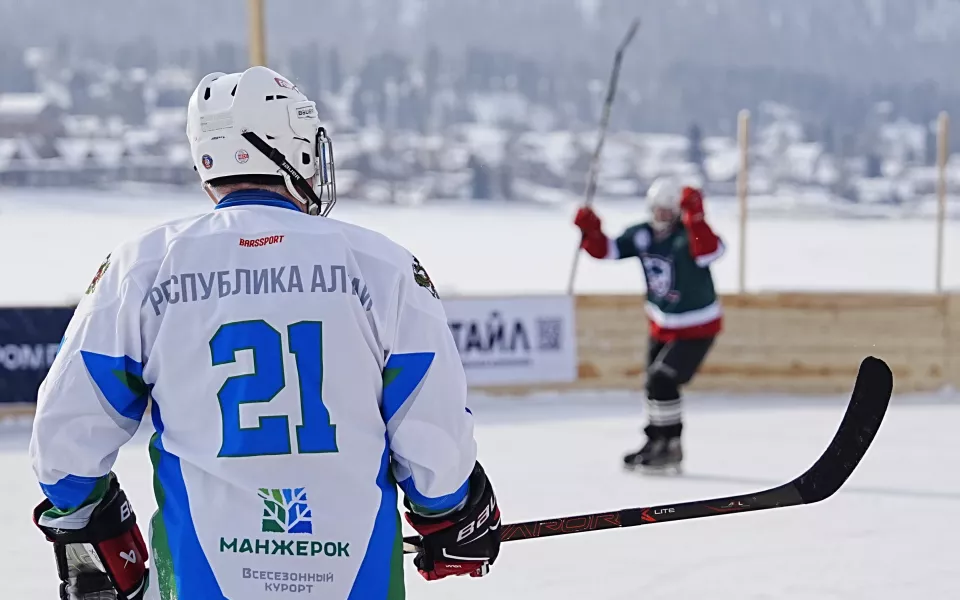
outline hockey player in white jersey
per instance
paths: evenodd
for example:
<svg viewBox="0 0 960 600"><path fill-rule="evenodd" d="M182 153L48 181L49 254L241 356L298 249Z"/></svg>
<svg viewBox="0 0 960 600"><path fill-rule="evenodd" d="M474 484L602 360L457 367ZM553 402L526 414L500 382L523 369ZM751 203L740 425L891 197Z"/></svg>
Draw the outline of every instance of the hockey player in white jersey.
<svg viewBox="0 0 960 600"><path fill-rule="evenodd" d="M499 510L489 481L478 463L463 369L433 282L412 254L377 233L326 218L336 199L331 147L314 105L286 77L257 66L241 74L205 76L189 103L187 131L197 171L216 208L207 214L162 225L117 248L104 261L77 308L50 373L41 387L30 452L45 499L34 511L35 522L54 544L63 598L191 600L301 598L380 600L404 597L402 547L397 486L403 491L406 518L424 539L414 564L426 579L485 574L499 552ZM140 534L134 511L111 470L120 447L130 439L148 413L155 430L149 445L157 504L146 544Z"/></svg>

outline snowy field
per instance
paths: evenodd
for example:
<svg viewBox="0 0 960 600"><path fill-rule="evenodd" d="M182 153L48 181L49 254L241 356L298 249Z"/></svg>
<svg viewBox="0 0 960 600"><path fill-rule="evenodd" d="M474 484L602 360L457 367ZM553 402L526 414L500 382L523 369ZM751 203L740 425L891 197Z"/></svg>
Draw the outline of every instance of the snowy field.
<svg viewBox="0 0 960 600"><path fill-rule="evenodd" d="M846 486L822 504L631 529L508 543L489 578L422 582L407 558L408 597L415 599L688 600L884 600L955 598L960 585L956 532L960 530L960 440L955 433L960 417L960 397L947 395L895 397L875 443ZM639 442L640 402L624 393L526 399L477 399L471 403L477 417L480 455L498 491L505 522L753 492L785 482L802 472L822 453L837 427L847 401L843 397L747 399L693 396L687 414L686 473L679 477L653 477L621 472L620 453ZM0 572L5 599L42 600L57 597L52 551L27 517L40 496L25 455L29 434L27 425L7 425L0 429L0 471L4 478L4 509L0 515L5 546ZM144 523L156 507L151 488L151 473L144 431L120 455L116 469Z"/></svg>
<svg viewBox="0 0 960 600"><path fill-rule="evenodd" d="M573 205L522 206L467 204L439 204L403 207L353 203L343 198L332 216L383 232L417 254L445 295L564 292L578 233L571 223ZM2 190L0 200L0 305L57 305L78 300L105 255L117 244L164 221L209 210L211 205L199 189L195 192L135 193L81 191L65 196L59 191ZM935 224L931 217L873 218L839 218L836 210L815 211L808 206L792 211L763 211L763 199L755 200L757 215L750 219L747 235L747 286L749 290L933 291L935 276ZM601 262L586 258L581 261L578 292L636 292L642 290L642 278L637 261ZM708 203L708 218L727 243L730 253L713 268L721 291L737 290L737 214L732 201ZM645 218L641 203L618 202L598 206L609 234L618 234L623 227ZM945 284L948 289L960 289L960 220L950 220L946 225Z"/></svg>

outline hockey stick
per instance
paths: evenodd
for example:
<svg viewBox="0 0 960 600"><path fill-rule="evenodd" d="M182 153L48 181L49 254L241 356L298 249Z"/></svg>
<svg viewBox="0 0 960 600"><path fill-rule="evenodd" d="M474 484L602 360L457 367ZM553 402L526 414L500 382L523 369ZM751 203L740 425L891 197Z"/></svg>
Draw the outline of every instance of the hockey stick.
<svg viewBox="0 0 960 600"><path fill-rule="evenodd" d="M616 93L620 69L624 53L639 28L640 23L639 19L635 19L631 24L616 53L605 99L599 127L599 137L589 166L585 194L585 206L591 206L596 189L596 183L599 167L599 162L605 140L612 106ZM568 284L568 295L573 293L574 286L580 255L580 249L579 244L574 257Z"/></svg>
<svg viewBox="0 0 960 600"><path fill-rule="evenodd" d="M614 511L503 525L501 537L504 542L650 524L817 503L833 495L845 482L861 461L876 435L889 403L893 387L893 376L885 361L868 356L861 363L851 399L837 432L826 450L811 468L789 483L757 493L659 506L631 508ZM419 536L404 537L404 553L416 552L420 542Z"/></svg>

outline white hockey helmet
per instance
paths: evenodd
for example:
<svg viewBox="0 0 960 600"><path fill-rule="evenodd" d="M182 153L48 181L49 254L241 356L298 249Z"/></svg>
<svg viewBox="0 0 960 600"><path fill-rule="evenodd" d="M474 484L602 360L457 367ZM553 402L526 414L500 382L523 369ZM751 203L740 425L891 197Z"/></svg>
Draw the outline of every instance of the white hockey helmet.
<svg viewBox="0 0 960 600"><path fill-rule="evenodd" d="M265 67L255 66L242 73L213 73L203 78L189 101L186 130L195 167L204 184L218 178L241 176L281 176L290 194L301 201L311 214L328 215L336 201L336 190L331 142L320 123L316 106L288 79ZM313 186L307 181L314 177Z"/></svg>
<svg viewBox="0 0 960 600"><path fill-rule="evenodd" d="M651 218L651 226L657 230L664 230L670 227L680 215L680 205L682 193L682 185L673 178L662 177L655 180L648 189L646 199Z"/></svg>

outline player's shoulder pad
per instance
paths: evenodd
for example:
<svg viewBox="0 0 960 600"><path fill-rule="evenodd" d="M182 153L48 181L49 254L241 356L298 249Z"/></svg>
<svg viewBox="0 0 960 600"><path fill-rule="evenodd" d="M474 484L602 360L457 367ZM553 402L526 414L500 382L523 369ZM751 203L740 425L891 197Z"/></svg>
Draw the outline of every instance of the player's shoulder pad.
<svg viewBox="0 0 960 600"><path fill-rule="evenodd" d="M643 222L639 223L629 226L625 231L635 233L642 230L643 231L652 232L652 225L648 220Z"/></svg>
<svg viewBox="0 0 960 600"><path fill-rule="evenodd" d="M415 255L403 246L381 233L355 225L331 219L330 221L338 223L354 250L388 263L395 268L401 277L410 278L416 285L425 290L435 298L439 300L439 295L433 282L423 265Z"/></svg>
<svg viewBox="0 0 960 600"><path fill-rule="evenodd" d="M634 245L638 252L645 251L651 244L653 237L652 227L648 222L644 222L628 227L624 232L623 237L629 239Z"/></svg>
<svg viewBox="0 0 960 600"><path fill-rule="evenodd" d="M164 223L127 240L110 251L100 264L86 288L76 310L91 310L119 299L124 294L129 292L126 286L134 285L140 293L145 293L150 289L155 275L166 253L169 246L176 237L192 227L203 218L203 214Z"/></svg>
<svg viewBox="0 0 960 600"><path fill-rule="evenodd" d="M405 251L403 247L382 233L357 225L329 217L324 217L322 221L325 225L334 227L344 236L353 251L372 256L384 261L396 263Z"/></svg>

